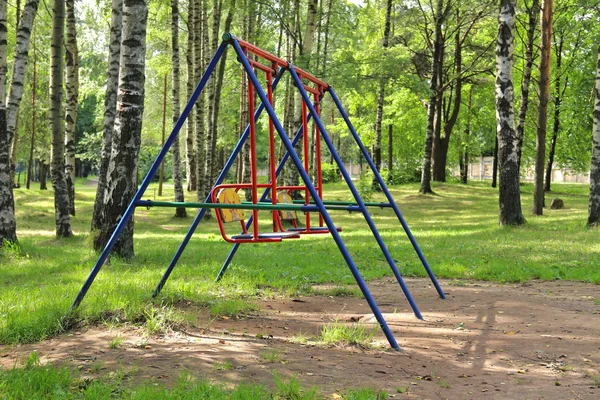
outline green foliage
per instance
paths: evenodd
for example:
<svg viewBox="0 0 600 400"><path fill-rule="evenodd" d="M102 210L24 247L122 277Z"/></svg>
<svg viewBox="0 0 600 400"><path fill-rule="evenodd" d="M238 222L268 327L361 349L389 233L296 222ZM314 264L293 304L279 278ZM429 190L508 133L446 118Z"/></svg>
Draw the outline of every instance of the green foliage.
<svg viewBox="0 0 600 400"><path fill-rule="evenodd" d="M334 183L339 181L340 179L339 170L336 164L323 163L322 166L322 179L323 183Z"/></svg>

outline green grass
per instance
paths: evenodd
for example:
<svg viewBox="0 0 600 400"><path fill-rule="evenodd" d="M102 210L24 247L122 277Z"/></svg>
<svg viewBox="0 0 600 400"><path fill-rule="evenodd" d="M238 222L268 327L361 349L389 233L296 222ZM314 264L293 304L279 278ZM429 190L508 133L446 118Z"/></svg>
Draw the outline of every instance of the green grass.
<svg viewBox="0 0 600 400"><path fill-rule="evenodd" d="M322 326L318 340L328 345L357 345L368 348L373 346L373 338L378 328L368 327L360 323L346 324L336 322Z"/></svg>
<svg viewBox="0 0 600 400"><path fill-rule="evenodd" d="M112 256L109 264L104 266L79 309L71 315L69 307L97 258L90 245L89 228L95 190L78 179L76 199L77 216L71 219L75 237L59 240L54 238L54 212L52 192L21 189L15 190L19 247L5 247L0 254L0 344L35 342L80 325L101 323L116 324L127 322L145 325L150 334L187 323L185 315L179 315L173 305L190 302L210 310L214 315L234 316L254 310L251 299L285 295L311 294L313 285L353 285L354 280L335 244L327 235L316 235L272 245L264 244L242 246L222 281L215 284L214 279L231 246L221 239L214 220L201 223L161 294L154 300L150 296L188 228L195 210L184 220L174 219L172 209L139 209L136 213L135 258L127 262ZM584 185L554 185L554 191L546 198L561 197L565 202L565 210L546 210L543 217L534 217L528 212L532 203L532 185L522 187L523 207L528 223L520 228L499 228L497 221L497 190L476 181L468 185L435 184L435 196L417 195L418 185L391 187L392 192L437 277L455 279L479 279L500 282L523 282L533 279L553 280L564 279L600 283L597 261L600 257L600 230L588 230L585 226L589 188ZM358 213L334 212L333 221L343 228L342 237L366 280L390 276L391 272L362 217ZM373 208L372 216L404 276L425 276L425 272L391 210ZM339 183L325 186L326 200L351 200L351 194ZM171 200L173 187L166 185L164 195L156 200ZM268 213L260 221L264 231L269 229ZM374 193L373 201L383 201L382 194ZM153 198L153 186L143 198ZM334 295L355 295L352 290Z"/></svg>

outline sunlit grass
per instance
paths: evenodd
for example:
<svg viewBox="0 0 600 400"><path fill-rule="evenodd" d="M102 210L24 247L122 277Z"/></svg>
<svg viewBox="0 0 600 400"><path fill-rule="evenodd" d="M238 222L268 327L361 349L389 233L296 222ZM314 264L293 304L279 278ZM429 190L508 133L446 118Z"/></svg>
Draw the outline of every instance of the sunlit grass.
<svg viewBox="0 0 600 400"><path fill-rule="evenodd" d="M256 297L311 294L315 284L354 285L354 279L335 244L328 235L315 235L272 245L264 244L241 246L224 279L217 284L213 281L231 247L221 239L214 220L201 223L160 296L152 300L150 296L186 232L196 211L189 208L189 218L182 220L173 218L173 209L158 208L150 210L140 208L136 214L135 258L127 262L114 257L103 268L78 311L69 315L69 307L97 258L90 246L89 229L95 188L78 179L77 216L72 219L74 238L58 240L54 239L54 210L51 191L17 189L15 193L20 249L3 249L0 255L0 343L17 343L39 341L77 325L101 322L110 316L121 321L137 321L148 326L148 331L161 331L173 321L161 319L164 313L151 317L147 310L170 309L175 302L186 300L213 310L214 315L235 315L252 310L244 308ZM566 279L600 283L600 269L596 266L600 255L600 230L588 230L585 226L589 188L583 185L554 185L555 192L547 196L548 204L554 196L565 200L566 210L545 210L544 217L533 217L529 212L532 202L531 185L523 186L523 207L528 224L517 228L499 228L497 221L497 191L485 183L475 182L468 185L436 184L434 196L417 195L418 185L393 186L392 192L430 265L438 277L456 279L478 279L502 282L522 282L534 279ZM343 228L342 236L361 273L368 280L391 275L391 271L360 213L332 212L334 222ZM424 269L391 209L371 208L371 213L402 274L406 276L426 276ZM325 186L326 198L330 200L351 200L351 194L339 183ZM262 229L269 230L270 214L266 213L260 219ZM156 200L171 200L173 194L165 190L165 195ZM356 291L351 290L327 295L355 295ZM375 194L374 201L384 201L382 194ZM153 198L153 191L149 189L147 198Z"/></svg>

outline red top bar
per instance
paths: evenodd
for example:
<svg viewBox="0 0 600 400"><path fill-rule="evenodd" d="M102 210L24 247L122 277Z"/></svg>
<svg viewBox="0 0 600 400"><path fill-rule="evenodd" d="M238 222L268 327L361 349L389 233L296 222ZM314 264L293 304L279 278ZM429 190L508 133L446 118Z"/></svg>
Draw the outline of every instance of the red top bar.
<svg viewBox="0 0 600 400"><path fill-rule="evenodd" d="M242 49L268 61L284 68L289 68L289 62L257 47L241 39L233 37L233 39L238 41ZM306 72L301 69L294 66L294 68L301 79L305 79L314 84L326 90L329 86L327 83L321 80ZM256 67L258 66L254 65Z"/></svg>

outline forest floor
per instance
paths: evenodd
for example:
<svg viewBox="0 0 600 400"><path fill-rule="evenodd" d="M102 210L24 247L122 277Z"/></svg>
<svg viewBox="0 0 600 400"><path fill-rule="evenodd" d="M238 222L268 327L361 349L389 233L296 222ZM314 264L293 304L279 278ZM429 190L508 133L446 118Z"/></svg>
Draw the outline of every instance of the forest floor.
<svg viewBox="0 0 600 400"><path fill-rule="evenodd" d="M275 375L286 379L295 376L303 388L316 386L320 395L326 398L340 398L348 387L369 387L386 392L389 398L438 399L600 399L600 303L596 299L599 286L580 282L564 281L499 284L486 282L446 280L441 282L447 293L447 300L440 300L428 279L410 277L407 282L426 320L420 321L414 317L396 282L388 277L372 281L369 285L402 349L399 353L389 349L379 328L374 335L371 346L342 345L328 346L317 341L323 326L332 323L375 327L368 305L362 297L314 296L256 299L257 311L235 317L212 317L206 308L183 299L174 307L197 318L193 325L158 336L146 336L140 328L129 325L113 327L102 325L73 331L39 343L0 347L0 367L7 368L24 363L32 352L38 352L42 364L68 366L92 380L122 370L133 385L159 381L169 388L185 370L190 376L230 385L246 382L260 382L272 386ZM320 286L316 290L328 290L332 288Z"/></svg>

